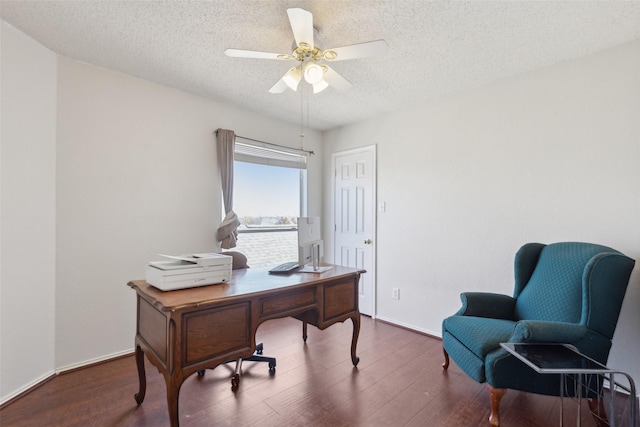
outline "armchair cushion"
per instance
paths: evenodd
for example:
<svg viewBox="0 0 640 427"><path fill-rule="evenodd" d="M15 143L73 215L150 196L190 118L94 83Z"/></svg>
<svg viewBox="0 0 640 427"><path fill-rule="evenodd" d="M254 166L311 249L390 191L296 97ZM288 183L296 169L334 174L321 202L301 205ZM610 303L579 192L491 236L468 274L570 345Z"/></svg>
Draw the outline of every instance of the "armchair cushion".
<svg viewBox="0 0 640 427"><path fill-rule="evenodd" d="M453 316L445 320L443 327L444 330L453 336L459 341L464 343L465 347L479 358L483 360L488 353L500 347L500 342L508 342L513 334L516 322L508 320L466 316Z"/></svg>

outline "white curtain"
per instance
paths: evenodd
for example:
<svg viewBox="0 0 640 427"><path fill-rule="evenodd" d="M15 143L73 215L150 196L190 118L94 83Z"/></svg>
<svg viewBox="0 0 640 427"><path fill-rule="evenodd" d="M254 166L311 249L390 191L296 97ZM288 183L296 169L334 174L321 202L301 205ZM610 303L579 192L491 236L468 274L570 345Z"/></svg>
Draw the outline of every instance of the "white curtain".
<svg viewBox="0 0 640 427"><path fill-rule="evenodd" d="M235 134L233 130L219 129L216 131L217 139L217 154L221 180L223 200L226 216L217 228L217 240L220 242L223 249L228 249L236 247L237 233L237 228L240 224L236 214L233 211L233 184L234 180L233 173L235 142Z"/></svg>

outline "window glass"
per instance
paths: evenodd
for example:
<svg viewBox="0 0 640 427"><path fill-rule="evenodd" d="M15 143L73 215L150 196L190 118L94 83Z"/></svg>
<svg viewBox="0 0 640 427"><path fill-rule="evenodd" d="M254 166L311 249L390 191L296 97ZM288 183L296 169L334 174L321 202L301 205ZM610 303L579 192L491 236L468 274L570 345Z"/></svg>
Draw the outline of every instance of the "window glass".
<svg viewBox="0 0 640 427"><path fill-rule="evenodd" d="M304 190L305 186L306 170L288 167L261 164L242 161L234 161L234 185L233 208L241 222L236 249L245 254L250 267L272 266L297 259L297 217L301 216L301 200L305 200Z"/></svg>

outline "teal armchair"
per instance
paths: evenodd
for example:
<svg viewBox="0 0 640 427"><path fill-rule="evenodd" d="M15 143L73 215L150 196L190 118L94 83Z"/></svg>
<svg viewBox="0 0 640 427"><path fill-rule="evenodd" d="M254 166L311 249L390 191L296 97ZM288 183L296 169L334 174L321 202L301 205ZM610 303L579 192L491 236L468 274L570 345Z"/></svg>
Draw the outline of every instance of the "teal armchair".
<svg viewBox="0 0 640 427"><path fill-rule="evenodd" d="M564 242L546 245L537 243L526 244L516 253L514 266L515 282L513 297L493 293L471 292L461 294L462 306L458 312L444 320L442 326L443 347L445 360L443 368L448 369L450 356L464 372L479 383L486 383L490 395L491 407L490 423L499 426L499 405L501 397L510 389L548 395L559 395L561 381L557 375L538 374L500 346L500 342L525 343L566 343L574 345L582 353L606 365L621 307L635 261L615 250L604 246L586 243ZM599 396L591 396L597 405Z"/></svg>

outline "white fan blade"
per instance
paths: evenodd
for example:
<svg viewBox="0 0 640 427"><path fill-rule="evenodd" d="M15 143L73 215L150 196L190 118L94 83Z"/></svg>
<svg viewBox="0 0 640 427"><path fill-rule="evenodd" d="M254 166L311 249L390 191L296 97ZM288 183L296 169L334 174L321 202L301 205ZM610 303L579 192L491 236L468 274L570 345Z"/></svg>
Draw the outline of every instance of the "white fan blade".
<svg viewBox="0 0 640 427"><path fill-rule="evenodd" d="M223 52L228 56L232 57L247 58L270 59L289 59L287 58L281 58L286 55L275 53L255 51L236 49L228 48Z"/></svg>
<svg viewBox="0 0 640 427"><path fill-rule="evenodd" d="M309 45L312 50L314 48L313 25L313 17L312 13L300 8L289 8L287 11L294 36L297 46L301 46L302 42Z"/></svg>
<svg viewBox="0 0 640 427"><path fill-rule="evenodd" d="M288 86L285 81L282 77L269 91L269 92L275 94L284 92L288 87Z"/></svg>
<svg viewBox="0 0 640 427"><path fill-rule="evenodd" d="M331 68L325 65L323 65L327 70L324 74L324 80L338 92L343 92L351 88L352 84L347 80Z"/></svg>
<svg viewBox="0 0 640 427"><path fill-rule="evenodd" d="M335 48L327 49L324 52L326 60L335 61L360 58L374 56L381 56L385 54L388 48L387 43L383 40L376 40L373 41ZM331 58L331 52L336 55L334 59Z"/></svg>

